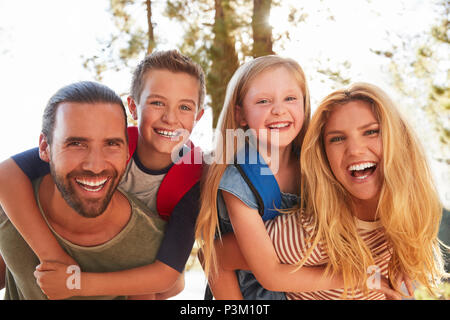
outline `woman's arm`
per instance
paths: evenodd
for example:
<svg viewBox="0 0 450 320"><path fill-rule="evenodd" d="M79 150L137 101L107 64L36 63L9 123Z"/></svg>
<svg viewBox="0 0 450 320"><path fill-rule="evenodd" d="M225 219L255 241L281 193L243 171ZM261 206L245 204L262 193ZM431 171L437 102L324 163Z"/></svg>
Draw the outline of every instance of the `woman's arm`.
<svg viewBox="0 0 450 320"><path fill-rule="evenodd" d="M295 292L304 291L313 291L343 288L343 280L340 275L332 276L324 276L325 267L303 267L296 271L298 267L295 265L281 264L262 220L257 211L248 207L235 196L227 192L222 192L229 215L231 220L238 245L246 262L260 284L268 290L273 291Z"/></svg>
<svg viewBox="0 0 450 320"><path fill-rule="evenodd" d="M0 203L10 220L41 261L60 261L69 264L77 264L70 256L69 257L61 247L49 229L42 216L36 203L33 189L30 181L28 178L12 159L8 159L0 164Z"/></svg>

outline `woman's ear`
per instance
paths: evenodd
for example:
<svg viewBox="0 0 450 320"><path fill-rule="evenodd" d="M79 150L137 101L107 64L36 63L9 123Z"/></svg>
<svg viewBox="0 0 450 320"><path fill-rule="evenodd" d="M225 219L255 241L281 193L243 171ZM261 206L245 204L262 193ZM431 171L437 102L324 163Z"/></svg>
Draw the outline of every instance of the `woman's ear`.
<svg viewBox="0 0 450 320"><path fill-rule="evenodd" d="M235 117L236 123L237 123L242 127L244 127L248 125L247 120L246 122L245 117L243 113L243 109L238 105L236 105L234 109L235 113Z"/></svg>
<svg viewBox="0 0 450 320"><path fill-rule="evenodd" d="M50 160L50 147L48 143L46 135L43 133L41 133L39 139L39 155L42 161L49 162Z"/></svg>
<svg viewBox="0 0 450 320"><path fill-rule="evenodd" d="M137 120L138 119L137 112L137 107L134 99L130 96L127 97L128 108L132 116L133 120Z"/></svg>

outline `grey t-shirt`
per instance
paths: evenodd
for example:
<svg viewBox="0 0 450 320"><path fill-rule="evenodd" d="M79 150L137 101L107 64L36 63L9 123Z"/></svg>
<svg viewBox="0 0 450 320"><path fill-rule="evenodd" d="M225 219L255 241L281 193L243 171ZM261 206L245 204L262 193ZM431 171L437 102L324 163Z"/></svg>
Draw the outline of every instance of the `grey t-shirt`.
<svg viewBox="0 0 450 320"><path fill-rule="evenodd" d="M150 264L154 261L164 234L165 222L157 215L141 205L130 195L123 193L128 199L132 209L129 221L117 235L107 242L97 246L83 247L70 242L59 236L47 223L64 250L78 262L82 271L89 272L110 272L129 269ZM36 283L33 273L40 261L9 220L0 207L0 251L7 265L5 299L47 299ZM96 297L74 297L70 299L124 299L124 296L98 296ZM36 196L41 179L36 179L33 183ZM42 213L38 198L36 198L40 209Z"/></svg>

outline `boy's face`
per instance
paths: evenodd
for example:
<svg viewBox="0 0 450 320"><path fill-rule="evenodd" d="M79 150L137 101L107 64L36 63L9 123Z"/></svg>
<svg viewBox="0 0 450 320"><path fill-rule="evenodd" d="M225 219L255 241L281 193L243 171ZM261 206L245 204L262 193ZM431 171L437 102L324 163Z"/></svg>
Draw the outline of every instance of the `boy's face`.
<svg viewBox="0 0 450 320"><path fill-rule="evenodd" d="M130 111L134 119L138 121L139 134L147 148L151 151L164 154L170 154L175 146L192 132L195 122L201 118L203 111L198 112L199 90L199 82L195 77L183 72L176 73L166 70L150 70L145 74L143 89L140 95L140 101L138 105L131 97L127 98Z"/></svg>

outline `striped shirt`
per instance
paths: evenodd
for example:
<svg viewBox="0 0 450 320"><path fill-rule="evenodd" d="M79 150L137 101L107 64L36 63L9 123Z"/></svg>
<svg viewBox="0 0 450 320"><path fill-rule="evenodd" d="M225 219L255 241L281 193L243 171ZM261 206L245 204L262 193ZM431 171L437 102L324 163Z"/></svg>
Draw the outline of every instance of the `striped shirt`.
<svg viewBox="0 0 450 320"><path fill-rule="evenodd" d="M303 259L310 245L305 242L312 235L313 227L311 223L299 223L296 214L287 214L279 216L272 220L266 221L266 227L280 261L285 264L296 264ZM375 267L383 276L387 277L387 271L390 258L390 254L384 233L384 229L381 225L380 221L370 222L360 220L355 218L358 234L368 246L372 253L376 267ZM334 290L325 290L310 292L286 292L286 297L291 300L333 300L342 299L343 289L336 289ZM324 249L323 241L319 241L317 246L313 250L311 254L305 262L304 266L316 266L325 265L328 261L327 253ZM384 294L374 291L369 291L366 297L361 290L356 290L352 296L349 291L347 297L353 299L365 299L370 300L381 299L385 299Z"/></svg>

